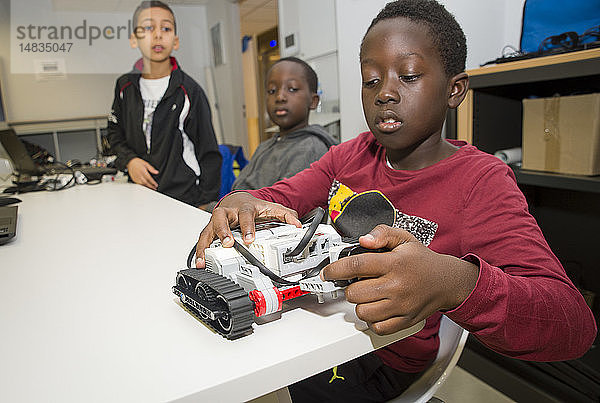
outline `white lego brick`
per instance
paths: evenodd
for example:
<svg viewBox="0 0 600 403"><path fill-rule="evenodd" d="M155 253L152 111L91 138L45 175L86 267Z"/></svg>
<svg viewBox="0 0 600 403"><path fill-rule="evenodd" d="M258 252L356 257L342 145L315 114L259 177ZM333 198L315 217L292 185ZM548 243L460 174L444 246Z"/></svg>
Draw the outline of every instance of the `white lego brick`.
<svg viewBox="0 0 600 403"><path fill-rule="evenodd" d="M261 273L259 269L255 266L248 264L241 265L237 274L238 283L248 292L254 289L260 289L258 290L273 288L274 285L271 279L265 275Z"/></svg>
<svg viewBox="0 0 600 403"><path fill-rule="evenodd" d="M266 304L266 308L265 315L267 315L278 311L279 306L279 302L277 294L272 287L268 289L264 289L260 290L265 298Z"/></svg>
<svg viewBox="0 0 600 403"><path fill-rule="evenodd" d="M300 281L300 290L307 291L313 293L324 293L336 291L343 288L336 286L333 282L321 280L319 276L316 276Z"/></svg>

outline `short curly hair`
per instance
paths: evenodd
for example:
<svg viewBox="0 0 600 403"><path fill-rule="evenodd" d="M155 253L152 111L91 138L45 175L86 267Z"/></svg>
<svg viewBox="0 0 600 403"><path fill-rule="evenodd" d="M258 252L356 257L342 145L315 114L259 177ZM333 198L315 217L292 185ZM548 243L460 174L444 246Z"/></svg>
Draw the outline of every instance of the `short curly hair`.
<svg viewBox="0 0 600 403"><path fill-rule="evenodd" d="M312 67L307 63L305 61L295 57L286 57L278 60L272 65L269 71L277 64L281 62L285 62L287 61L296 63L300 65L304 69L305 75L306 80L309 86L309 90L313 93L317 93L318 89L318 78L316 73Z"/></svg>
<svg viewBox="0 0 600 403"><path fill-rule="evenodd" d="M464 71L465 67L467 51L466 38L462 29L452 14L446 10L444 6L434 0L401 0L388 3L372 21L363 38L361 45L361 57L364 38L375 25L382 20L396 18L406 18L416 23L425 25L429 30L432 42L437 48L447 75L452 76Z"/></svg>

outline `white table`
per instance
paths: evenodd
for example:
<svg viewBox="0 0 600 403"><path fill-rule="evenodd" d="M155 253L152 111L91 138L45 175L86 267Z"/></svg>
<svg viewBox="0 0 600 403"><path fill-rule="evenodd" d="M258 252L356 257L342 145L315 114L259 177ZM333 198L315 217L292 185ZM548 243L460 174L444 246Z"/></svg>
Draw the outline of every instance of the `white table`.
<svg viewBox="0 0 600 403"><path fill-rule="evenodd" d="M277 321L254 326L254 334L234 341L229 341L212 332L184 310L171 290L177 269L185 268L186 256L209 218L208 214L137 185L122 183L108 183L95 186L82 185L59 192L39 192L20 195L17 239L0 247L0 402L161 402L173 400L203 402L238 402L256 398L418 331L423 323L393 336L381 337L364 330L364 324L355 317L352 305L341 299L329 304L317 304L312 295L294 301Z"/></svg>

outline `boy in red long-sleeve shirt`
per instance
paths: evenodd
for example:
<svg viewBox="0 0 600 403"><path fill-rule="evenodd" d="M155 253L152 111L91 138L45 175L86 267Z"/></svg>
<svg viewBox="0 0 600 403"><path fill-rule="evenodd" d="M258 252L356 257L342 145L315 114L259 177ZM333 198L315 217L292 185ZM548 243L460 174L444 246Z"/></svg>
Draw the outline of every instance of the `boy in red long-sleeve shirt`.
<svg viewBox="0 0 600 403"><path fill-rule="evenodd" d="M320 276L327 280L362 278L346 288L346 300L356 304L356 313L378 334L388 334L427 319L425 328L416 335L337 367L337 379L328 371L289 386L293 401L386 401L401 393L434 360L439 345L438 332L441 314L448 316L490 348L505 355L525 360L548 361L573 359L585 353L595 339L596 327L593 315L549 247L532 215L508 165L464 142L443 140L441 132L448 108L458 108L468 89L468 77L465 72L466 42L462 30L451 14L433 0L402 0L388 4L373 21L361 43L362 100L365 117L370 131L334 147L305 171L261 190L232 193L223 199L200 236L197 247L197 267L204 267L204 249L218 236L225 247L233 245L230 225L238 222L246 243L254 241L254 220L258 217L276 218L300 226L297 218L318 205L327 208L334 223L350 196L378 189L392 203L395 217L391 226L379 225L360 238L361 245L369 249L388 248L389 252L363 254L344 258L325 267Z"/></svg>

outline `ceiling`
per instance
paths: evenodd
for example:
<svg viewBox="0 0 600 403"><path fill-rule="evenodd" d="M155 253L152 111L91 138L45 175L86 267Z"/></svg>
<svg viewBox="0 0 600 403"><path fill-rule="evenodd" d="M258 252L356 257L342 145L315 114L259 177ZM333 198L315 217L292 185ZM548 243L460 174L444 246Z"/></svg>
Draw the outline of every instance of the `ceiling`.
<svg viewBox="0 0 600 403"><path fill-rule="evenodd" d="M239 7L241 25L240 27L242 36L246 35L251 36L257 35L273 27L278 25L278 0L228 0L232 3L238 3ZM140 0L104 0L100 1L90 0L51 0L55 10L68 11L84 11L99 12L103 11L126 12L133 10L139 4ZM207 4L210 0L166 0L167 4L178 5Z"/></svg>
<svg viewBox="0 0 600 403"><path fill-rule="evenodd" d="M257 35L278 25L278 0L242 0L238 2L240 10L241 30L242 37L246 35L251 36Z"/></svg>

